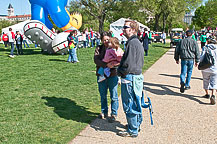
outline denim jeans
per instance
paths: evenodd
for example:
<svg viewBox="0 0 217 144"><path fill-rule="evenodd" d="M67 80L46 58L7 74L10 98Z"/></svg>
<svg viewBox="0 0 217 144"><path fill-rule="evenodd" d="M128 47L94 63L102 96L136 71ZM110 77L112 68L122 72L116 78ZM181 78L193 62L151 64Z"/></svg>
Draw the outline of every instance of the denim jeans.
<svg viewBox="0 0 217 144"><path fill-rule="evenodd" d="M133 75L130 74L126 75L126 78L122 78L121 89L121 95L124 112L125 112L127 121L128 123L128 129L127 131L132 134L138 135L138 131L140 126L142 122L142 110L141 103L143 87L143 75ZM123 79L124 80L126 81L124 83ZM128 82L126 82L127 79Z"/></svg>
<svg viewBox="0 0 217 144"><path fill-rule="evenodd" d="M26 45L29 47L29 45L26 40L23 40L23 44L25 49L26 48ZM26 45L25 44L26 44Z"/></svg>
<svg viewBox="0 0 217 144"><path fill-rule="evenodd" d="M96 39L96 46L97 48L100 44L100 39Z"/></svg>
<svg viewBox="0 0 217 144"><path fill-rule="evenodd" d="M14 49L14 42L9 42L9 43L11 46L11 50L10 55L13 55Z"/></svg>
<svg viewBox="0 0 217 144"><path fill-rule="evenodd" d="M76 52L76 48L71 48L73 49L69 49L69 56L67 61L70 62L77 62L78 61Z"/></svg>
<svg viewBox="0 0 217 144"><path fill-rule="evenodd" d="M119 107L118 96L117 90L118 84L118 77L116 76L112 76L114 77L105 78L107 79L101 82L98 82L98 88L101 98L101 112L104 114L108 114L108 110L107 97L107 93L108 89L109 89L111 101L111 115L117 115L118 107ZM97 82L99 78L99 77L98 75L97 78Z"/></svg>
<svg viewBox="0 0 217 144"><path fill-rule="evenodd" d="M83 41L83 48L86 48L87 46L87 42L85 41Z"/></svg>
<svg viewBox="0 0 217 144"><path fill-rule="evenodd" d="M91 46L93 49L94 45L94 41L95 40L91 39Z"/></svg>
<svg viewBox="0 0 217 144"><path fill-rule="evenodd" d="M184 83L186 87L190 86L190 82L193 68L194 62L194 60L181 60L181 70L180 79L180 83ZM186 76L187 73L187 78ZM185 79L186 77L186 81Z"/></svg>

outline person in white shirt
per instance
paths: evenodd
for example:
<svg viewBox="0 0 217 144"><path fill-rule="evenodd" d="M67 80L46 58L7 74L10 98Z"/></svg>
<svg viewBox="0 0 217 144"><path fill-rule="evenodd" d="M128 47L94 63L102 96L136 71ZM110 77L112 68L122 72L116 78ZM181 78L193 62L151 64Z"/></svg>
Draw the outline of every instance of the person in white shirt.
<svg viewBox="0 0 217 144"><path fill-rule="evenodd" d="M11 47L11 51L9 57L14 58L14 53L13 55L14 49L15 35L13 31L12 33L12 28L9 28L8 38L9 40L8 39L9 43L9 44Z"/></svg>
<svg viewBox="0 0 217 144"><path fill-rule="evenodd" d="M162 36L161 36L163 40L163 41L165 45L166 34L163 30Z"/></svg>

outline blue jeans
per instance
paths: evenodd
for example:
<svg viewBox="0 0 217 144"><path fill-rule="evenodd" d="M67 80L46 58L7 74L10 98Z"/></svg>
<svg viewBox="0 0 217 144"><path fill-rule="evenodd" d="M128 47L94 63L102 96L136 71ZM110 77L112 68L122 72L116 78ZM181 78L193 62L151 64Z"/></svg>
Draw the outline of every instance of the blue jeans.
<svg viewBox="0 0 217 144"><path fill-rule="evenodd" d="M9 42L9 43L11 46L11 50L10 55L13 55L14 49L14 42Z"/></svg>
<svg viewBox="0 0 217 144"><path fill-rule="evenodd" d="M91 46L93 49L94 45L94 41L95 40L91 39Z"/></svg>
<svg viewBox="0 0 217 144"><path fill-rule="evenodd" d="M29 45L26 40L23 40L23 44L25 49L26 48L26 45L29 47ZM26 44L26 45L25 44Z"/></svg>
<svg viewBox="0 0 217 144"><path fill-rule="evenodd" d="M108 114L108 109L107 98L107 94L108 88L110 92L111 104L111 115L117 115L118 107L119 107L118 96L117 90L118 84L118 78L117 76L113 76L113 77L106 78L104 81L100 82L98 82L98 88L101 98L101 112L104 114ZM99 77L98 75L97 78L97 82L99 78Z"/></svg>
<svg viewBox="0 0 217 144"><path fill-rule="evenodd" d="M143 75L135 75L130 74L126 75L126 78L121 78L130 82L128 83L121 82L121 93L123 108L126 115L126 117L128 124L128 129L127 131L132 134L138 135L138 131L140 126L142 122L142 110L141 103L143 88Z"/></svg>
<svg viewBox="0 0 217 144"><path fill-rule="evenodd" d="M181 68L180 81L181 85L182 83L185 84L186 87L190 86L190 82L193 68L194 62L194 60L181 60ZM186 77L186 73L187 73L187 77ZM185 77L186 79L185 81Z"/></svg>
<svg viewBox="0 0 217 144"><path fill-rule="evenodd" d="M73 49L69 49L69 56L67 61L70 62L77 62L78 61L76 52L76 48L71 48Z"/></svg>
<svg viewBox="0 0 217 144"><path fill-rule="evenodd" d="M96 39L96 46L97 48L100 44L100 39Z"/></svg>

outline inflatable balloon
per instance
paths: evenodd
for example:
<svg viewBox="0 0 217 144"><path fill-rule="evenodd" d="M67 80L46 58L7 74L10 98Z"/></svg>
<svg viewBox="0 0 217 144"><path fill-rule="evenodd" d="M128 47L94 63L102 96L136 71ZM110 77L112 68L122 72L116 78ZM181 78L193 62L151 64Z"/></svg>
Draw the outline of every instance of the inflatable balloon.
<svg viewBox="0 0 217 144"><path fill-rule="evenodd" d="M70 28L70 27L74 27L78 29L81 27L82 19L81 15L76 13L72 14L72 16L71 17L65 6L67 5L67 1L69 0L29 0L29 1L31 4L31 10L32 20L37 20L42 22L43 23L50 29L54 26L52 24L49 20L48 16L49 14L51 18L56 25L58 27L62 29L62 30L66 30Z"/></svg>
<svg viewBox="0 0 217 144"><path fill-rule="evenodd" d="M40 46L43 50L44 51L50 54L56 53L65 54L68 52L68 46L67 35L68 37L70 31L74 30L78 30L81 27L82 23L82 15L76 12L71 14L71 16L65 7L67 4L67 0L28 0L31 4L31 10L32 20L25 25L24 28L24 35L34 43L40 45ZM48 15L50 16L53 21L56 25L58 27L65 31L57 35L50 30L53 26L48 17Z"/></svg>
<svg viewBox="0 0 217 144"><path fill-rule="evenodd" d="M64 54L68 53L68 43L67 38L69 34L69 32L73 30L78 30L74 28L70 28L68 31L60 33L56 35L41 22L36 20L32 20L24 25L24 35L34 43L41 46L40 47L44 50L43 51L48 53L49 54L59 53L60 54Z"/></svg>

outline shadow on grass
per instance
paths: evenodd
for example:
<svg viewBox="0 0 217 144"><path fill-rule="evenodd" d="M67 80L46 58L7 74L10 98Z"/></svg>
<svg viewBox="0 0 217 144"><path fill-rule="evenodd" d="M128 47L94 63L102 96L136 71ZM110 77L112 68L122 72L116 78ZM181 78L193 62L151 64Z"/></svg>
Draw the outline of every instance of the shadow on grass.
<svg viewBox="0 0 217 144"><path fill-rule="evenodd" d="M57 62L55 61L62 62L68 62L66 60L56 59L49 59L49 61L54 61Z"/></svg>
<svg viewBox="0 0 217 144"><path fill-rule="evenodd" d="M44 98L47 102L44 103L49 107L53 107L54 109L54 111L58 116L67 120L71 120L84 123L88 123L88 124L100 114L98 113L94 113L90 111L88 111L85 107L77 105L76 102L73 101L67 98L48 97L47 97L42 97L43 100Z"/></svg>
<svg viewBox="0 0 217 144"><path fill-rule="evenodd" d="M180 78L180 75L175 75L163 74L158 74L160 75L170 77ZM191 79L202 80L204 80L202 78L192 77L191 78Z"/></svg>
<svg viewBox="0 0 217 144"><path fill-rule="evenodd" d="M210 103L205 103L198 99L199 98L204 98L201 96L195 96L182 93L175 92L170 89L171 88L175 88L179 89L179 87L172 86L168 85L160 84L156 84L144 82L143 84L145 88L146 91L147 89L147 91L156 95L164 96L165 95L175 96L182 97L198 102L199 104L210 105ZM160 89L158 88L156 89L148 87L151 86L160 87Z"/></svg>
<svg viewBox="0 0 217 144"><path fill-rule="evenodd" d="M42 50L37 49L23 48L23 51L24 55L29 55L42 54L41 51ZM11 49L10 47L9 47L5 48L4 50L4 48L0 48L0 52L9 52L7 53L9 56ZM15 46L14 53L15 54L17 54L17 51Z"/></svg>

